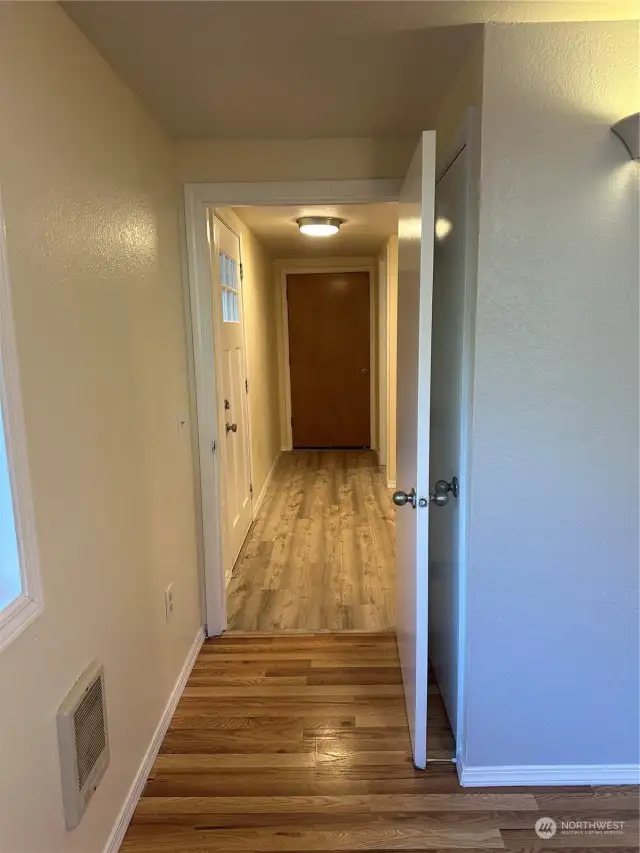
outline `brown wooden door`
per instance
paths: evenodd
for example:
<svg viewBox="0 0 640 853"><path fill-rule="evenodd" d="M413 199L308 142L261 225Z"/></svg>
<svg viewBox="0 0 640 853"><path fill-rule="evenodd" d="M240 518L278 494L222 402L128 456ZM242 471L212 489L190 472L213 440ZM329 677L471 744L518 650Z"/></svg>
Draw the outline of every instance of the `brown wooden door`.
<svg viewBox="0 0 640 853"><path fill-rule="evenodd" d="M369 274L365 272L343 272L337 273L287 274L287 287L293 447L370 447L370 325Z"/></svg>

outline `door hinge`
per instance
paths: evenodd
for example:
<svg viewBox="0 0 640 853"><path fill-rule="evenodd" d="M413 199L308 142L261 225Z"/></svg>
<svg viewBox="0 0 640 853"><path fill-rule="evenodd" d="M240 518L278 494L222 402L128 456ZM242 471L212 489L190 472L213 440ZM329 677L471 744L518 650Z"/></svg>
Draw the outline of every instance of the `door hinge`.
<svg viewBox="0 0 640 853"><path fill-rule="evenodd" d="M239 264L240 279L242 282L244 278L244 270L243 263L242 263Z"/></svg>
<svg viewBox="0 0 640 853"><path fill-rule="evenodd" d="M248 383L248 379L245 379L245 390L247 394L249 389Z"/></svg>
<svg viewBox="0 0 640 853"><path fill-rule="evenodd" d="M217 444L215 440L214 439L211 443L211 452L214 453L216 452L217 448Z"/></svg>
<svg viewBox="0 0 640 853"><path fill-rule="evenodd" d="M250 495L253 496L253 486L251 482L249 487L250 491Z"/></svg>

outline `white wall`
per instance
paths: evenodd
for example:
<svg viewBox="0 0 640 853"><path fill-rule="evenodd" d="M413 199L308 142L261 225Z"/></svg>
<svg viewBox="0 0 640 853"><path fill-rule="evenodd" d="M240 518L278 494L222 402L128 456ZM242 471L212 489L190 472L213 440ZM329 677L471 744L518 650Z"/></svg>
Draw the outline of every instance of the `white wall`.
<svg viewBox="0 0 640 853"><path fill-rule="evenodd" d="M638 109L638 23L491 25L486 31L482 140L482 189L474 394L465 762L468 766L638 763L638 233L638 169L609 128L614 121Z"/></svg>
<svg viewBox="0 0 640 853"><path fill-rule="evenodd" d="M0 657L0 849L9 853L94 853L102 850L199 627L193 487L189 430L178 436L177 413L189 410L177 213L180 194L173 176L172 145L57 4L6 3L0 4L0 186L3 193L26 426L44 590L44 612ZM78 676L94 656L105 663L112 763L78 830L66 832L63 818L55 723L56 709ZM165 624L163 589L173 581L176 614L171 624Z"/></svg>

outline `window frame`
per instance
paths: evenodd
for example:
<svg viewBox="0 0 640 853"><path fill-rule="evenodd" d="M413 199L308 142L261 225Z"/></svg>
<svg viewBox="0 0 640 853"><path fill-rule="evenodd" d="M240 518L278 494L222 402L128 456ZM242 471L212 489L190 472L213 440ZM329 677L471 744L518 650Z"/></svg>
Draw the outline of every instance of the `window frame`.
<svg viewBox="0 0 640 853"><path fill-rule="evenodd" d="M16 342L12 298L7 254L6 233L3 201L0 191L0 416L4 432L9 478L13 507L21 582L21 594L0 611L0 652L16 638L43 611L43 595L36 535L33 503L26 444L25 425Z"/></svg>
<svg viewBox="0 0 640 853"><path fill-rule="evenodd" d="M241 311L240 307L241 293L241 284L240 265L238 261L219 249L218 248L219 259L225 258L224 263L230 262L233 266L234 276L234 284L230 284L226 281L226 277L220 273L220 283L222 312L222 322L229 324L239 324L241 321ZM230 319L225 318L225 306L224 297L226 293L235 298L235 302L231 303L235 306L237 317ZM222 263L219 262L219 268Z"/></svg>

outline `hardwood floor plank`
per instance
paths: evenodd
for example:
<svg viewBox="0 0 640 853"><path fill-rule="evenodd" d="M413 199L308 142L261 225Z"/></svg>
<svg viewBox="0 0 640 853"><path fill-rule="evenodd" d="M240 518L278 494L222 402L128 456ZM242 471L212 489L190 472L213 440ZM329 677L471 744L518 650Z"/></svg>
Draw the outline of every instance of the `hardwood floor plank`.
<svg viewBox="0 0 640 853"><path fill-rule="evenodd" d="M147 834L138 832L138 827L134 824L130 838L125 839L122 849L123 853L134 848L139 853L157 853L179 849L183 853L227 853L231 851L246 853L271 853L276 850L297 853L304 851L329 851L333 853L347 853L351 851L412 851L435 850L441 848L499 850L505 848L498 829L473 830L467 832L454 828L424 829L399 826L351 826L330 830L322 825L292 828L287 826L205 832L196 830L171 832L163 831Z"/></svg>
<svg viewBox="0 0 640 853"><path fill-rule="evenodd" d="M206 642L177 708L121 848L124 853L290 853L365 851L415 853L419 851L504 850L538 853L557 849L604 853L637 852L638 788L574 787L461 789L453 763L433 764L424 772L413 767L394 636L387 633L347 638L339 634L226 637ZM542 842L533 829L539 815L554 817L557 821L600 818L626 821L621 836L558 836ZM428 756L450 760L455 748L437 685L433 681L429 691ZM347 463L334 480L329 477L317 494L340 490L351 475ZM317 501L298 502L299 511L317 512ZM352 513L367 497L349 498Z"/></svg>
<svg viewBox="0 0 640 853"><path fill-rule="evenodd" d="M233 570L227 593L229 630L268 631L296 629L389 629L394 623L392 596L394 575L394 508L375 454L370 451L290 451L281 455L263 503Z"/></svg>

